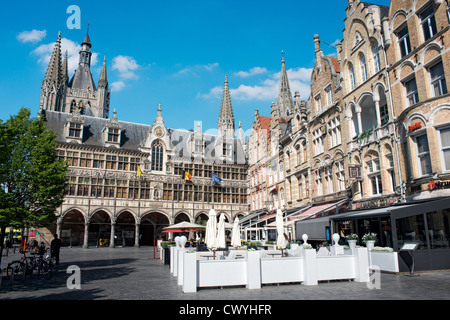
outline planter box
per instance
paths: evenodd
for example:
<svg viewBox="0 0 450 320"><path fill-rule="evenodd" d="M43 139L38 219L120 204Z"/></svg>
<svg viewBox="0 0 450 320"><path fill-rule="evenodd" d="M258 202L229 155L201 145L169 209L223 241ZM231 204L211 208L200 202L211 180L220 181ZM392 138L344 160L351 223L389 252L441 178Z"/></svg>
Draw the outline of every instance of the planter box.
<svg viewBox="0 0 450 320"><path fill-rule="evenodd" d="M303 271L303 259L298 257L288 258L290 257L284 257L286 258L261 259L261 283L264 284L279 283L300 282L304 282Z"/></svg>
<svg viewBox="0 0 450 320"><path fill-rule="evenodd" d="M399 272L398 254L399 253L395 252L370 251L369 255L370 257L370 264L374 266L378 266L379 267L381 271L391 272L395 273Z"/></svg>
<svg viewBox="0 0 450 320"><path fill-rule="evenodd" d="M210 261L197 261L198 287L232 286L245 285L247 284L247 260L212 260Z"/></svg>

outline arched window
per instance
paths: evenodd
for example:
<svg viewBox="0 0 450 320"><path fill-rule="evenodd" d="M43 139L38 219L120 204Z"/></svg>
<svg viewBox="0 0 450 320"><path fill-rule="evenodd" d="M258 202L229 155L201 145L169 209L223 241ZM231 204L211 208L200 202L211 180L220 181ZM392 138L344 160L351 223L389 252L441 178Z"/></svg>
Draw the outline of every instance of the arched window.
<svg viewBox="0 0 450 320"><path fill-rule="evenodd" d="M350 63L349 62L348 68L349 76L350 86L351 90L354 90L356 86L355 77L354 68L352 64Z"/></svg>
<svg viewBox="0 0 450 320"><path fill-rule="evenodd" d="M151 170L154 171L163 171L163 158L164 150L162 145L160 141L155 141L152 145L152 153Z"/></svg>
<svg viewBox="0 0 450 320"><path fill-rule="evenodd" d="M365 54L360 54L360 62L361 78L362 82L365 82L367 80L368 76L367 70L366 59L364 55Z"/></svg>
<svg viewBox="0 0 450 320"><path fill-rule="evenodd" d="M378 43L375 42L372 47L372 51L374 67L375 73L379 72L381 68L380 57L379 52Z"/></svg>

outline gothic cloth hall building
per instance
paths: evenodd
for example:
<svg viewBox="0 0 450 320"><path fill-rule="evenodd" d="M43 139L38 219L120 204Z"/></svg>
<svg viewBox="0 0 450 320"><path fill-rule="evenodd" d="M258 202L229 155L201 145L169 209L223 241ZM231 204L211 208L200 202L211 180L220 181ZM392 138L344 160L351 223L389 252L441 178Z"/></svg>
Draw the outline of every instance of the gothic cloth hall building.
<svg viewBox="0 0 450 320"><path fill-rule="evenodd" d="M88 33L81 45L79 63L74 75L69 79L67 64L67 53L62 60L61 37L59 33L41 89L40 112L45 118L47 127L56 133L60 158L66 159L69 163L68 184L68 194L64 203L59 210L56 231L65 245L81 245L85 247L97 245L100 238L109 240L110 246L121 245L153 245L155 238L171 238L173 234L163 233L163 228L184 221L194 222L206 219L210 209L214 208L218 214L224 213L228 222L248 214L247 197L248 184L247 179L248 171L243 130L241 124L237 130L226 76L218 124L218 136L203 133L200 124L195 131L173 130L165 124L160 103L153 124L140 124L120 121L119 113L115 110L110 118L110 92L108 85L106 58L103 62L99 82L95 84L90 69L92 45ZM223 180L220 184L211 182L212 172ZM185 179L186 172L192 176L190 181Z"/></svg>

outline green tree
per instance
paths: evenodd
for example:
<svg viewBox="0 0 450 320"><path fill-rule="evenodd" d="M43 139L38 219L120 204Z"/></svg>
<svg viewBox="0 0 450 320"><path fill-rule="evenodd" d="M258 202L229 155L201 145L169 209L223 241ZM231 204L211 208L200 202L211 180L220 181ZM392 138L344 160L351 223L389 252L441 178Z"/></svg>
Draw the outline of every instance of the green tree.
<svg viewBox="0 0 450 320"><path fill-rule="evenodd" d="M56 220L56 211L63 203L67 187L66 177L68 166L64 160L58 160L56 137L54 132L46 129L43 117L30 118L30 109L22 108L17 115L11 117L6 122L0 121L0 226L1 230L0 243L3 244L6 227L24 228L45 226Z"/></svg>

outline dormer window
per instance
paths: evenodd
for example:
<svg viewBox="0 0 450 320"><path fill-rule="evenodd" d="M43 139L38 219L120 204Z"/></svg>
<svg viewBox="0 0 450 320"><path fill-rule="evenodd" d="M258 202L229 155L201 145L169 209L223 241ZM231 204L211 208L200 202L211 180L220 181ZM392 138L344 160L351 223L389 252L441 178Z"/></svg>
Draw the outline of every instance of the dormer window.
<svg viewBox="0 0 450 320"><path fill-rule="evenodd" d="M119 123L116 110L114 110L113 116L108 122L104 130L104 137L106 144L106 146L111 147L117 147L121 144L121 139L122 124Z"/></svg>
<svg viewBox="0 0 450 320"><path fill-rule="evenodd" d="M75 140L80 142L82 141L83 133L83 128L84 120L79 111L80 110L75 110L72 114L67 120L66 127L66 137L69 141L71 140Z"/></svg>
<svg viewBox="0 0 450 320"><path fill-rule="evenodd" d="M69 137L74 138L81 138L82 128L82 124L78 123L70 123L69 126Z"/></svg>
<svg viewBox="0 0 450 320"><path fill-rule="evenodd" d="M118 143L119 141L120 130L118 129L112 128L108 128L108 137L107 141L113 143Z"/></svg>

